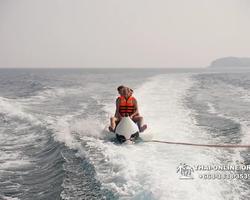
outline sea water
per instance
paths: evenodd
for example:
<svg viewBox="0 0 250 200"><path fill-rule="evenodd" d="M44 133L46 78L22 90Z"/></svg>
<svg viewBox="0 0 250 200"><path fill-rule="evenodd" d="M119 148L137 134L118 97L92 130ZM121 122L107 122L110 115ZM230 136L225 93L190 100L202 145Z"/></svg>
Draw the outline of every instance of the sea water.
<svg viewBox="0 0 250 200"><path fill-rule="evenodd" d="M250 144L249 128L250 114L250 70L244 69L224 69L220 70L198 69L0 69L0 199L16 200L23 199L163 199L247 199L250 193L250 179L239 178L235 174L249 174L249 170L214 172L208 172L213 175L233 174L232 177L220 179L218 177L203 179L208 171L197 171L197 166L250 166L249 148L224 148L189 146L158 143L138 143L134 145L121 145L112 137L108 136L107 126L110 118L115 112L115 100L118 96L117 87L122 84L135 90L133 96L137 99L140 113L144 118L145 122L154 134L154 140L174 142L180 142L200 144L225 144L246 145ZM182 175L178 169L184 163L192 168L190 176L185 179L181 179Z"/></svg>

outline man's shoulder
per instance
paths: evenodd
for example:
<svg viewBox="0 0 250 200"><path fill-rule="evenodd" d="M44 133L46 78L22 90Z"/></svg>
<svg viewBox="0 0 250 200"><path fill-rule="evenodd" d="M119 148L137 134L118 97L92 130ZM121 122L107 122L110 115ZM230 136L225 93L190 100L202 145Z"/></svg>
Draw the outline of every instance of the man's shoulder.
<svg viewBox="0 0 250 200"><path fill-rule="evenodd" d="M131 96L133 100L136 100L136 98L132 96Z"/></svg>
<svg viewBox="0 0 250 200"><path fill-rule="evenodd" d="M132 101L135 103L137 103L137 101L135 97L132 97Z"/></svg>

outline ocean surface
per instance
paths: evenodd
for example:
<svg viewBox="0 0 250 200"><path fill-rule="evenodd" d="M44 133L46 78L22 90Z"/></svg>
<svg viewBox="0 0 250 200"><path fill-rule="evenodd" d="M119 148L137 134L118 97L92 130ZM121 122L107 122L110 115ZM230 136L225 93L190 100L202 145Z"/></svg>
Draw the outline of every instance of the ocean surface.
<svg viewBox="0 0 250 200"><path fill-rule="evenodd" d="M115 109L115 100L118 95L116 88L122 84L135 90L133 96L138 100L140 114L154 135L154 140L203 144L223 144L250 145L250 69L224 69L215 71L215 69L0 69L0 199L8 200L61 199L70 200L87 199L91 200L100 199L132 199L136 200L201 199L249 199L250 193L250 170L213 171L197 171L195 166L250 166L250 148L229 148L207 147L177 145L151 142L131 145L122 145L109 135L107 129L110 117L114 115ZM194 169L191 174L194 179L184 180L180 179L180 173L176 171L182 162ZM208 174L219 175L224 177L206 178L200 176ZM236 175L247 175L247 178L240 178ZM225 178L229 174L231 178Z"/></svg>

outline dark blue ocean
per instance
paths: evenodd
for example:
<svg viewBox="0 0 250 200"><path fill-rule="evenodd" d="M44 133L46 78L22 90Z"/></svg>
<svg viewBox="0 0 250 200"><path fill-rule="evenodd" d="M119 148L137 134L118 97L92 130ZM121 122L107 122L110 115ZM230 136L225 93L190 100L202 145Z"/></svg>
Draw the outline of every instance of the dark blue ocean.
<svg viewBox="0 0 250 200"><path fill-rule="evenodd" d="M250 166L250 148L222 148L174 145L159 143L139 143L132 145L120 145L107 130L109 119L115 113L115 100L118 95L116 88L121 84L134 89L134 96L138 101L140 113L154 135L153 140L202 144L223 144L250 145L250 69L223 69L219 70L209 69L0 69L0 199L9 200L38 200L42 199L51 200L63 199L67 200L122 199L160 200L177 199L249 199L250 191L250 170L197 171L194 166ZM191 180L181 180L177 169L181 162L194 168ZM230 178L200 178L206 174L220 175L224 177L231 176ZM245 177L240 179L238 174Z"/></svg>

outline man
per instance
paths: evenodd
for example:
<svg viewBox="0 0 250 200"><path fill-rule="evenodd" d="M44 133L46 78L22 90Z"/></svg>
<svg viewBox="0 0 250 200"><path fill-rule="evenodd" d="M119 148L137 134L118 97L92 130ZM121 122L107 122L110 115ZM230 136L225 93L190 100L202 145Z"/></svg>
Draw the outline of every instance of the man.
<svg viewBox="0 0 250 200"><path fill-rule="evenodd" d="M133 91L130 87L130 96L132 96L133 92Z"/></svg>
<svg viewBox="0 0 250 200"><path fill-rule="evenodd" d="M127 113L131 119L135 122L138 122L139 126L140 132L144 131L147 127L147 124L143 125L143 117L139 116L139 113L137 101L135 98L130 95L131 93L129 88L125 87L124 87L121 92L121 97L118 97L116 101L116 110L115 117L111 117L110 119L111 123L111 126L109 126L109 130L112 132L115 132L116 123L119 123L123 116Z"/></svg>
<svg viewBox="0 0 250 200"><path fill-rule="evenodd" d="M123 96L123 89L126 87L122 85L121 85L119 86L118 86L117 90L119 95L120 93L120 95L116 100L116 105L118 103L118 99L121 98L122 94ZM116 112L115 110L115 115L114 116L118 118L119 117Z"/></svg>
<svg viewBox="0 0 250 200"><path fill-rule="evenodd" d="M123 90L125 87L126 86L120 85L117 89L117 90L120 95L121 96L122 96ZM118 98L119 98L119 97L118 96Z"/></svg>
<svg viewBox="0 0 250 200"><path fill-rule="evenodd" d="M120 95L116 100L116 109L114 117L112 117L110 118L111 126L109 126L110 133L111 132L115 132L115 128L118 123L119 123L122 118L121 114L119 113L119 109L121 100L120 100L123 95L123 93L125 86L122 85L118 87L117 90Z"/></svg>
<svg viewBox="0 0 250 200"><path fill-rule="evenodd" d="M117 88L118 94L120 94L120 97L117 98L120 98L122 96L123 88L125 88L125 86L121 85ZM133 89L130 88L129 90L130 90L129 96L131 96L133 93Z"/></svg>
<svg viewBox="0 0 250 200"><path fill-rule="evenodd" d="M120 95L116 100L116 105L119 98L120 99L123 95L123 88L124 90L125 86L121 85L117 88L118 94L120 94ZM133 92L133 90L132 89L128 89L130 90L129 95L130 96L132 96ZM119 115L115 112L114 118L115 117L119 118ZM116 124L118 123L117 121ZM139 113L138 114L139 116Z"/></svg>

